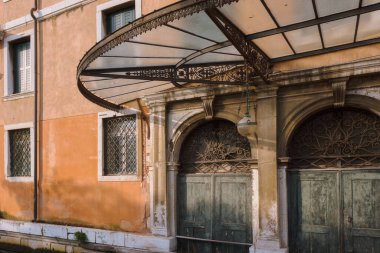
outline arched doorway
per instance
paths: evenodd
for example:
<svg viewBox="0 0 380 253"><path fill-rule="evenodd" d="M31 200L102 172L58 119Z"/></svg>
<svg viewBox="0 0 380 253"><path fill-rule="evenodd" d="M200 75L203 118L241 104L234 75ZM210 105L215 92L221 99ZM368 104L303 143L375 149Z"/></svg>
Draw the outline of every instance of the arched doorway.
<svg viewBox="0 0 380 253"><path fill-rule="evenodd" d="M350 108L324 110L309 118L296 129L288 147L288 154L291 159L288 172L288 203L289 225L289 246L290 252L380 252L380 117L368 111Z"/></svg>
<svg viewBox="0 0 380 253"><path fill-rule="evenodd" d="M235 253L248 252L249 247L252 243L252 198L251 169L248 162L251 158L250 146L248 140L238 134L235 124L225 120L216 120L202 124L190 132L182 144L180 156L180 166L177 185L178 207L178 252L194 253L199 252L205 253L224 252Z"/></svg>

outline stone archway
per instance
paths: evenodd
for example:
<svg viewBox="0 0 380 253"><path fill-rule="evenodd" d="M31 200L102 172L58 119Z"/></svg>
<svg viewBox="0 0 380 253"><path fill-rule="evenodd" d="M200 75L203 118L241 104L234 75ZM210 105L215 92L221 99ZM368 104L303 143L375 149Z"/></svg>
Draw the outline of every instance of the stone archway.
<svg viewBox="0 0 380 253"><path fill-rule="evenodd" d="M252 242L252 195L251 167L249 162L251 157L250 145L248 140L238 134L235 124L225 120L213 120L199 125L188 134L182 145L180 156L180 162L178 180L178 228L179 248L180 252L247 252Z"/></svg>
<svg viewBox="0 0 380 253"><path fill-rule="evenodd" d="M348 107L337 109L327 109L313 115L306 120L295 130L288 147L288 154L291 159L288 169L289 250L292 252L380 252L380 225L377 221L379 216L380 195L376 192L380 191L380 117L370 111Z"/></svg>

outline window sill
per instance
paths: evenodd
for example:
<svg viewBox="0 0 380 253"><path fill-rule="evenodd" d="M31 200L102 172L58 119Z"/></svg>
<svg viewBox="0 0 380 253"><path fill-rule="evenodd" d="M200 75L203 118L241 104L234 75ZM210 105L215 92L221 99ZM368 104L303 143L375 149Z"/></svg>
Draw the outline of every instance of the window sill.
<svg viewBox="0 0 380 253"><path fill-rule="evenodd" d="M137 175L126 175L124 176L98 176L98 181L103 182L120 182L124 181L129 182L136 182L141 180L141 177Z"/></svg>
<svg viewBox="0 0 380 253"><path fill-rule="evenodd" d="M7 176L6 179L6 181L11 182L33 182L33 177L11 177Z"/></svg>
<svg viewBox="0 0 380 253"><path fill-rule="evenodd" d="M14 100L23 99L29 97L33 97L34 95L34 91L30 91L26 92L20 93L4 96L3 98L3 101L10 101Z"/></svg>

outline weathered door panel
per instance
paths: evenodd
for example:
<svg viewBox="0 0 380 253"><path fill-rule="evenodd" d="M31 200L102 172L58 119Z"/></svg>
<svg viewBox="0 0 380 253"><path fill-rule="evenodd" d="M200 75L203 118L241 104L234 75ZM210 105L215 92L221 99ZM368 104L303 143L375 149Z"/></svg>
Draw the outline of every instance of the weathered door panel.
<svg viewBox="0 0 380 253"><path fill-rule="evenodd" d="M221 241L249 243L252 242L251 211L251 177L248 175L204 175L180 175L178 180L179 222L179 235L183 236ZM248 252L248 246L231 245L222 243L203 242L195 240L187 240L179 239L179 252L226 253L239 253Z"/></svg>
<svg viewBox="0 0 380 253"><path fill-rule="evenodd" d="M251 177L242 175L216 175L215 178L214 220L213 225L214 228L213 239L216 240L233 242L252 243L251 200ZM247 247L232 245L224 245L215 245L215 249L214 252L219 252L240 253L247 249Z"/></svg>
<svg viewBox="0 0 380 253"><path fill-rule="evenodd" d="M210 176L198 175L179 175L178 180L179 226L179 235L207 239L211 239L212 235L211 227L212 207L212 184ZM179 246L179 252L211 252L211 245L208 243L197 241L190 241L182 240Z"/></svg>
<svg viewBox="0 0 380 253"><path fill-rule="evenodd" d="M343 190L344 214L343 218L344 226L345 252L349 252L362 253L367 252L371 253L380 252L380 172L372 171L352 171L352 172L343 172Z"/></svg>
<svg viewBox="0 0 380 253"><path fill-rule="evenodd" d="M337 176L336 172L305 172L289 172L288 187L289 185L289 231L290 237L289 244L291 252L332 252L330 253L338 252L339 244L338 230L339 222Z"/></svg>

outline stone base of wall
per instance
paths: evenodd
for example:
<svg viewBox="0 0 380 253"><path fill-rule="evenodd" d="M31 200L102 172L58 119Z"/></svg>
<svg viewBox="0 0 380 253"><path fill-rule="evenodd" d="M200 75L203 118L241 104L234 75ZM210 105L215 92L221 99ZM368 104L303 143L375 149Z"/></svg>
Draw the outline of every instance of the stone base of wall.
<svg viewBox="0 0 380 253"><path fill-rule="evenodd" d="M163 237L148 235L141 235L129 233L97 229L37 223L16 221L0 219L0 244L12 245L34 249L42 249L60 252L66 252L70 253L79 252L126 252L134 253L147 251L152 252L172 252L176 250L176 239L173 237ZM74 233L79 231L86 234L88 239L88 243L82 244L75 240Z"/></svg>

